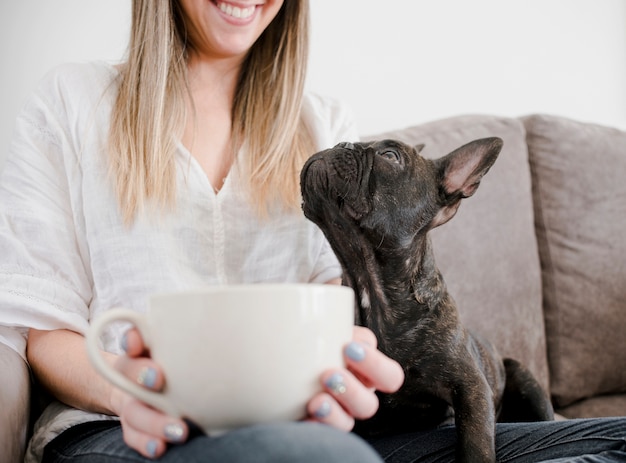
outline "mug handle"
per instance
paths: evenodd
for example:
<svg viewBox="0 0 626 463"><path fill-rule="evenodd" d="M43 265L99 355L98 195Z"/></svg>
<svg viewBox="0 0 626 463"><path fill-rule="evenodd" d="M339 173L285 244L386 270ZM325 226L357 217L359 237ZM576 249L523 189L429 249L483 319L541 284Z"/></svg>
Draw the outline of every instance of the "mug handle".
<svg viewBox="0 0 626 463"><path fill-rule="evenodd" d="M151 391L130 380L104 360L99 347L99 339L105 327L115 321L125 321L131 323L139 330L147 346L149 342L145 315L128 309L116 308L104 312L93 321L86 335L86 344L89 357L97 371L113 384L138 399L172 416L177 416L177 413L162 393Z"/></svg>

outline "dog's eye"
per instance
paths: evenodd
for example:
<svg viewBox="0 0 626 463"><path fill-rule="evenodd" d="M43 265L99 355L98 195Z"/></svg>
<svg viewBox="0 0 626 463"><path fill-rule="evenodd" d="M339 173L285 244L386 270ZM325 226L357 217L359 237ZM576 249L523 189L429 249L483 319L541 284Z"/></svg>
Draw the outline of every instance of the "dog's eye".
<svg viewBox="0 0 626 463"><path fill-rule="evenodd" d="M401 159L399 154L397 151L391 150L387 150L378 153L379 156L386 160L394 163L399 164L401 163Z"/></svg>

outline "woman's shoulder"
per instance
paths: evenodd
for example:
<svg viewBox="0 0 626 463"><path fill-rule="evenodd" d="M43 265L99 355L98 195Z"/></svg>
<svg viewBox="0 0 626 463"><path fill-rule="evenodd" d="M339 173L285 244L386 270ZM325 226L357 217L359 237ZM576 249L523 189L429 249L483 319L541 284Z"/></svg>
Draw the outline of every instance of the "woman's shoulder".
<svg viewBox="0 0 626 463"><path fill-rule="evenodd" d="M97 62L67 63L59 64L48 71L41 80L35 91L40 97L50 100L56 100L61 99L66 104L74 100L83 104L92 99L100 99L106 91L112 87L116 80L118 72L115 66L105 62L99 61Z"/></svg>
<svg viewBox="0 0 626 463"><path fill-rule="evenodd" d="M117 80L118 72L113 65L103 62L92 62L90 63L69 63L58 65L47 72L26 99L18 116L16 126L24 131L29 131L31 127L46 128L47 133L54 129L66 133L84 128L86 124L94 123L94 117L103 117L98 123L108 120L109 112L117 92Z"/></svg>
<svg viewBox="0 0 626 463"><path fill-rule="evenodd" d="M353 119L353 114L348 104L344 101L340 99L324 95L313 93L305 93L303 101L303 112L309 117L315 117L325 121L331 122L344 119Z"/></svg>
<svg viewBox="0 0 626 463"><path fill-rule="evenodd" d="M116 78L119 74L116 66L110 63L103 61L93 61L91 62L70 62L59 64L50 69L44 76L43 81L44 83L48 81L57 83L64 82L70 84L93 83L104 82L110 82Z"/></svg>
<svg viewBox="0 0 626 463"><path fill-rule="evenodd" d="M356 141L358 138L358 131L356 125L354 114L348 104L340 99L312 93L306 93L303 102L303 116L308 126L312 132L320 150L333 145L341 141Z"/></svg>

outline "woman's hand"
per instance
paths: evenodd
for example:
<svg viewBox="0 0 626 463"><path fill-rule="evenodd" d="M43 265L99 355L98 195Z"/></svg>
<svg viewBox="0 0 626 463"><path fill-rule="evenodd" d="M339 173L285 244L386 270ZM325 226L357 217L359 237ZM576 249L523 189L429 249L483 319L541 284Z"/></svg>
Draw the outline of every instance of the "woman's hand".
<svg viewBox="0 0 626 463"><path fill-rule="evenodd" d="M376 413L379 403L374 390L390 393L397 391L404 381L404 373L401 366L395 361L386 356L376 348L377 344L376 338L372 331L366 328L355 326L354 330L353 341L345 347L344 352L347 368L328 370L322 376L321 380L325 391L315 396L309 403L307 408L311 419L328 424L343 430L350 431L354 427L355 419L366 419L371 417Z"/></svg>
<svg viewBox="0 0 626 463"><path fill-rule="evenodd" d="M115 389L112 399L112 407L120 418L125 443L143 455L150 458L157 458L165 453L168 444L182 443L187 439L189 430L187 425L182 419L171 417L153 408L119 389ZM164 376L156 364L150 358L136 329L131 329L125 334L124 341L126 355L120 356L116 363L116 368L132 380L153 391L160 391L164 385Z"/></svg>
<svg viewBox="0 0 626 463"><path fill-rule="evenodd" d="M353 428L355 419L366 419L374 415L378 408L378 399L374 390L392 393L400 387L404 379L403 371L399 364L376 349L377 341L374 334L367 328L355 327L352 342L345 347L344 352L347 368L328 370L321 376L325 391L315 396L308 404L308 411L312 420L320 421L347 431ZM183 420L169 416L149 406L119 389L114 390L111 407L120 418L125 443L148 458L157 458L166 452L168 444L182 443L187 439L189 430L187 425ZM115 366L126 376L154 392L162 389L165 381L162 373L158 367L150 358L137 331L131 328L125 336L125 345L126 355L118 358Z"/></svg>

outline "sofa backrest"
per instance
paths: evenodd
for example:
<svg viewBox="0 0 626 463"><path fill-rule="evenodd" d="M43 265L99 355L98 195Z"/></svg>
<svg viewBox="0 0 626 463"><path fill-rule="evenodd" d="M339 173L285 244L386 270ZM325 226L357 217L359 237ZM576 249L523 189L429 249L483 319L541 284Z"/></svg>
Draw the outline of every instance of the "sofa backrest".
<svg viewBox="0 0 626 463"><path fill-rule="evenodd" d="M554 403L564 416L592 416L623 413L624 405L618 410L601 409L592 402L575 404L585 398L626 392L626 218L626 131L549 115L533 115L523 119L526 129L533 183L537 235L542 265L543 293L552 394Z"/></svg>

